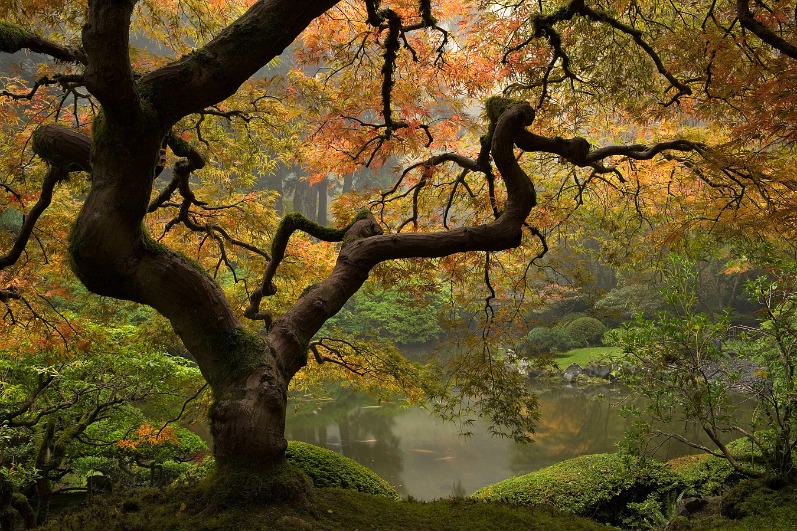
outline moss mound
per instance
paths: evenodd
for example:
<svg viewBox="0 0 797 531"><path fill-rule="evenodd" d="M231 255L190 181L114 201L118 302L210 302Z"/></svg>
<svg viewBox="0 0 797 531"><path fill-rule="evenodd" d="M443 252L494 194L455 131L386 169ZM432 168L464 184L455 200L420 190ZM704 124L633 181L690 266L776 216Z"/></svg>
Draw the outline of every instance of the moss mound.
<svg viewBox="0 0 797 531"><path fill-rule="evenodd" d="M286 456L289 462L300 469L311 478L314 486L318 488L343 488L374 495L398 498L397 492L391 487L389 483L367 468L351 459L327 449L299 441L289 441Z"/></svg>
<svg viewBox="0 0 797 531"><path fill-rule="evenodd" d="M742 476L734 470L727 460L707 454L686 455L672 460L667 463L681 479L684 485L684 496L713 496L718 494L728 485L739 480Z"/></svg>
<svg viewBox="0 0 797 531"><path fill-rule="evenodd" d="M631 522L658 520L666 513L666 507L675 496L681 484L680 478L665 464L649 460L645 461L617 454L597 454L574 458L523 476L514 477L483 488L475 492L472 497L479 500L498 501L530 506L551 506L557 509L588 517L598 521L615 525L627 525Z"/></svg>

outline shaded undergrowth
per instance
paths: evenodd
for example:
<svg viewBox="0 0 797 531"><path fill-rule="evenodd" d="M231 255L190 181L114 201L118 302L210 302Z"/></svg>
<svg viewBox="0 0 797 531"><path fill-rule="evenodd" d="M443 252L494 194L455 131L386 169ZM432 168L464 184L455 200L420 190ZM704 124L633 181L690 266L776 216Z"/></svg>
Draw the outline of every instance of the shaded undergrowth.
<svg viewBox="0 0 797 531"><path fill-rule="evenodd" d="M119 493L92 501L85 507L54 517L44 529L50 531L115 531L188 530L197 531L236 530L267 531L323 530L440 531L530 530L537 531L607 530L605 526L577 516L542 508L528 508L458 499L440 500L432 502L398 501L382 496L375 496L344 489L313 489L303 503L280 502L231 506L215 503L212 494L199 488L180 487L165 489L144 489Z"/></svg>

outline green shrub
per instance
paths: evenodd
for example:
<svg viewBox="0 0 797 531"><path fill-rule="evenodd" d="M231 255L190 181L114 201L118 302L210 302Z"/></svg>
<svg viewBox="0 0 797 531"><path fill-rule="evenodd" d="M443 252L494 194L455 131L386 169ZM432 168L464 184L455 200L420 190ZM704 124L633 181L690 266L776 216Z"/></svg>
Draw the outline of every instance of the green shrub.
<svg viewBox="0 0 797 531"><path fill-rule="evenodd" d="M757 480L746 480L740 482L728 491L723 497L721 504L720 511L723 516L732 519L740 519L749 516L759 515L769 511L773 508L777 506L778 498L778 493Z"/></svg>
<svg viewBox="0 0 797 531"><path fill-rule="evenodd" d="M398 498L396 491L383 479L369 469L351 459L324 448L307 443L296 441L289 441L286 453L288 461L299 468L310 477L315 487L320 488L331 488L335 487L354 490L370 494Z"/></svg>
<svg viewBox="0 0 797 531"><path fill-rule="evenodd" d="M565 326L564 330L574 344L582 347L591 346L596 346L600 345L603 334L606 332L606 328L601 321L592 317L581 317L572 321Z"/></svg>
<svg viewBox="0 0 797 531"><path fill-rule="evenodd" d="M289 441L286 456L288 463L308 476L316 488L341 488L353 490L369 494L398 498L397 492L383 479L374 472L353 460L330 450L307 443L298 441ZM172 485L185 487L197 484L203 479L211 474L214 468L214 459L209 456L200 463L192 466L181 474Z"/></svg>
<svg viewBox="0 0 797 531"><path fill-rule="evenodd" d="M187 487L195 485L211 474L215 467L215 460L213 456L209 455L197 463L191 463L189 467L182 470L177 478L172 483L173 486L178 487Z"/></svg>
<svg viewBox="0 0 797 531"><path fill-rule="evenodd" d="M649 514L656 512L664 513L681 485L679 477L665 464L649 460L644 461L619 454L596 454L574 458L523 476L514 477L483 488L475 492L472 497L480 500L505 502L531 506L541 506L545 505L614 525L622 525L639 518L642 510Z"/></svg>
<svg viewBox="0 0 797 531"><path fill-rule="evenodd" d="M727 460L707 454L687 455L667 462L681 479L684 485L684 496L710 496L717 495L727 485L741 478L740 474L734 470Z"/></svg>
<svg viewBox="0 0 797 531"><path fill-rule="evenodd" d="M562 352L569 350L575 346L564 330L558 328L536 327L527 334L524 349L526 353L530 355L547 354Z"/></svg>
<svg viewBox="0 0 797 531"><path fill-rule="evenodd" d="M557 321L557 327L564 329L572 322L576 320L587 316L582 312L568 312L560 317Z"/></svg>
<svg viewBox="0 0 797 531"><path fill-rule="evenodd" d="M395 287L382 290L366 290L356 293L337 314L330 318L325 324L323 330L328 331L335 330L349 336L364 338L379 338L397 344L413 344L431 341L441 336L444 331L440 323L446 300L443 294L428 290L422 290L416 297L410 289ZM321 334L333 335L327 332Z"/></svg>

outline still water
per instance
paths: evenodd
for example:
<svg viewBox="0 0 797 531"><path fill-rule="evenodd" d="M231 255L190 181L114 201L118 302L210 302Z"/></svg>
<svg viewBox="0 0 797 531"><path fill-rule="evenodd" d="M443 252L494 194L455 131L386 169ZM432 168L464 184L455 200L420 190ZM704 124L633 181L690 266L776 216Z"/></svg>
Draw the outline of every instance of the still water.
<svg viewBox="0 0 797 531"><path fill-rule="evenodd" d="M624 400L622 390L613 387L580 389L572 387L559 386L537 390L541 416L532 444L522 444L490 436L485 423L476 422L471 429L473 435L467 438L460 435L458 426L440 421L419 407L403 408L393 405L369 403L366 398L342 391L334 393L334 399L307 404L288 415L286 438L307 442L328 448L360 462L390 482L403 497L410 496L420 500L469 495L479 488L513 476L528 473L579 455L616 451L618 442L630 424L619 412ZM656 454L661 460L696 452L673 440L662 446ZM695 431L687 426L675 426L681 433Z"/></svg>

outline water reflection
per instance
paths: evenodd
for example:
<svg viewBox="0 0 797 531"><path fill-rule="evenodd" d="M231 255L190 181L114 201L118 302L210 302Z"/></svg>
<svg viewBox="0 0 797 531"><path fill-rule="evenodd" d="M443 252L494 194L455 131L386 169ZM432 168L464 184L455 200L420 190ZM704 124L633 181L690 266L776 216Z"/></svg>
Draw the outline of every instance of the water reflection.
<svg viewBox="0 0 797 531"><path fill-rule="evenodd" d="M331 449L372 469L393 484L401 477L402 471L401 439L396 428L396 420L401 413L401 408L395 405L376 405L370 403L368 397L341 389L334 393L334 399L325 401L302 403L288 413L286 439L308 442Z"/></svg>
<svg viewBox="0 0 797 531"><path fill-rule="evenodd" d="M537 390L541 416L534 443L525 445L490 436L486 424L478 421L472 427L473 435L467 438L460 436L457 426L436 419L420 408L401 408L394 404L373 404L365 397L343 390L336 391L332 400L303 404L289 415L286 437L326 447L362 463L393 484L402 495L424 500L469 494L481 487L515 475L525 474L579 455L616 451L616 446L630 422L621 416L620 409L625 399L621 390L613 387L581 389L560 386ZM695 452L674 440L659 450L658 457L666 459Z"/></svg>

